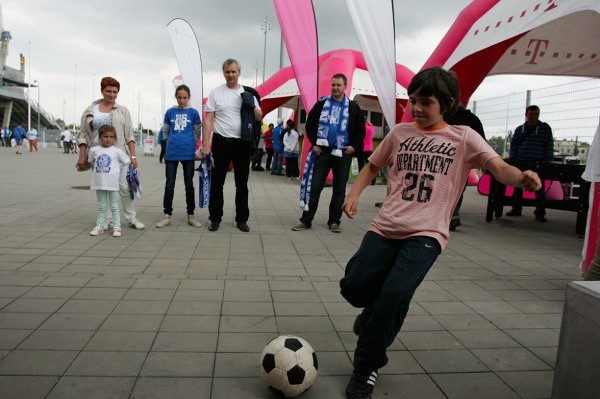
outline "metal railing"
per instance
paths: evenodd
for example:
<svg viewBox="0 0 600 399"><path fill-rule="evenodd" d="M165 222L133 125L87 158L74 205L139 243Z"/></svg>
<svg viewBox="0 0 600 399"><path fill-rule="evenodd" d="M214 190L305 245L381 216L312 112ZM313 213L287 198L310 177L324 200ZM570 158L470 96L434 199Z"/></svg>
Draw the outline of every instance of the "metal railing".
<svg viewBox="0 0 600 399"><path fill-rule="evenodd" d="M481 120L488 138L499 136L504 138L518 126L523 124L525 120L525 110L528 105L539 105L541 112L540 119L551 126L554 138L591 143L599 122L600 108L600 79L587 79L579 81L535 90L529 90L487 99L471 101L468 106Z"/></svg>

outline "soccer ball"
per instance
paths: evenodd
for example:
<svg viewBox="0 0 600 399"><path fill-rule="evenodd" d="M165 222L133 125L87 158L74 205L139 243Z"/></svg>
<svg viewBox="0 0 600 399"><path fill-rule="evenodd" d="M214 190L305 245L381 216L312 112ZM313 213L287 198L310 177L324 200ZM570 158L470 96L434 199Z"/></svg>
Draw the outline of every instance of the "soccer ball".
<svg viewBox="0 0 600 399"><path fill-rule="evenodd" d="M261 377L267 384L270 390L282 397L287 398L293 398L298 396L311 387L317 376L318 364L317 357L313 349L309 343L300 337L283 335L276 338L267 344L260 356L260 373Z"/></svg>

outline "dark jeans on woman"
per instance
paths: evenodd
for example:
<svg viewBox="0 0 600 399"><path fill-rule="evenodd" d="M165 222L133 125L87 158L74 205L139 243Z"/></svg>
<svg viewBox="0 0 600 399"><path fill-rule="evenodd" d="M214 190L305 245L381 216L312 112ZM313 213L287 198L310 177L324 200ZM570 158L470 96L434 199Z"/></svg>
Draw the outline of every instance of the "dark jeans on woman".
<svg viewBox="0 0 600 399"><path fill-rule="evenodd" d="M364 237L360 247L356 253L349 261L346 267L345 276L340 282L341 293L348 302L355 307L364 308L363 316L367 317L365 326L360 332L354 356L354 370L365 375L386 365L387 361L386 350L392 343L400 330L409 309L409 305L415 291L441 252L441 247L436 239L424 236L416 236L398 240L386 238L370 231Z"/></svg>
<svg viewBox="0 0 600 399"><path fill-rule="evenodd" d="M193 182L195 164L195 160L173 161L165 160L166 165L165 168L166 181L163 205L165 214L172 215L173 208L172 208L174 193L178 164L181 163L183 169L186 197L187 215L194 215L195 205L195 194Z"/></svg>
<svg viewBox="0 0 600 399"><path fill-rule="evenodd" d="M224 203L223 188L228 170L231 163L233 163L235 184L236 188L235 203L236 212L235 217L236 223L247 222L249 217L248 196L248 181L250 166L250 158L252 143L243 141L240 139L233 139L224 137L214 132L212 140L212 153L215 165L212 171L211 182L211 189L209 205L209 219L213 222L220 223L223 216L223 207Z"/></svg>
<svg viewBox="0 0 600 399"><path fill-rule="evenodd" d="M266 169L268 172L271 168L271 164L274 152L273 148L266 148L265 150L267 154L266 165Z"/></svg>
<svg viewBox="0 0 600 399"><path fill-rule="evenodd" d="M357 157L359 172L363 169L363 168L368 162L368 158L372 155L373 151L363 151L361 155ZM371 181L371 185L375 185L376 181L376 177Z"/></svg>
<svg viewBox="0 0 600 399"><path fill-rule="evenodd" d="M541 189L535 192L536 202L540 205L536 205L536 208L533 215L540 217L544 217L546 213L545 208L545 190ZM519 187L515 187L512 197L513 199L513 204L512 211L520 214L522 213L523 195L523 189ZM544 180L542 180L542 187L544 188Z"/></svg>
<svg viewBox="0 0 600 399"><path fill-rule="evenodd" d="M286 167L286 176L289 178L295 177L299 177L298 157L285 157Z"/></svg>
<svg viewBox="0 0 600 399"><path fill-rule="evenodd" d="M348 180L349 172L352 156L344 153L342 157L331 156L331 149L324 147L320 156L316 157L313 168L313 174L311 194L308 211L304 211L300 220L306 227L311 227L318 206L321 193L324 187L330 170L332 171L333 177L332 187L333 189L332 196L329 208L329 216L327 224L329 226L334 223L339 225L341 221L342 211L342 206L345 199L346 185Z"/></svg>

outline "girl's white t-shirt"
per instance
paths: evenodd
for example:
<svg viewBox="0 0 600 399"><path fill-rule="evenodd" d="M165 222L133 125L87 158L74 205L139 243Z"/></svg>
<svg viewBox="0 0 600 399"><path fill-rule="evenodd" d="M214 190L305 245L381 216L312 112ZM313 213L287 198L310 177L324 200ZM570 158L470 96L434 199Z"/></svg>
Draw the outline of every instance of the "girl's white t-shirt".
<svg viewBox="0 0 600 399"><path fill-rule="evenodd" d="M129 157L121 150L114 146L108 147L104 147L98 145L89 149L88 160L92 165L92 176L90 189L94 190L119 191L119 180L121 168L127 166L130 162Z"/></svg>

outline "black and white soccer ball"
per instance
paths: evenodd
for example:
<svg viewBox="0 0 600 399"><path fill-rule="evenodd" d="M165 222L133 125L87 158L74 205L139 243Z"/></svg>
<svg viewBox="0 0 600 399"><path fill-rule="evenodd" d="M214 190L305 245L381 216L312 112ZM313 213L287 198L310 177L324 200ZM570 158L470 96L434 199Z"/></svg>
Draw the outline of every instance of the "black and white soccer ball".
<svg viewBox="0 0 600 399"><path fill-rule="evenodd" d="M260 373L261 377L267 384L270 390L284 398L293 398L298 396L310 388L313 384L317 376L318 364L317 356L309 343L300 337L283 335L276 338L267 344L260 356Z"/></svg>

